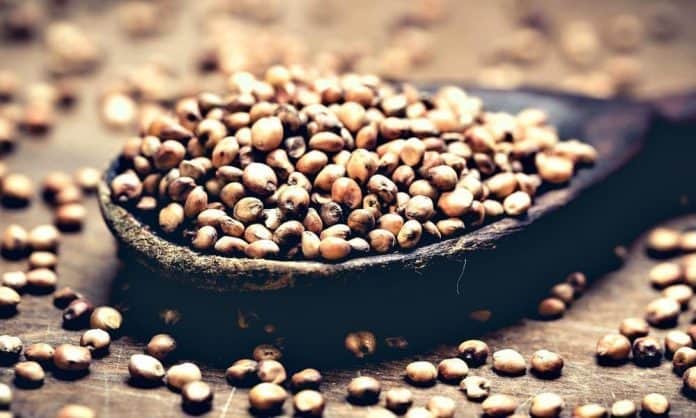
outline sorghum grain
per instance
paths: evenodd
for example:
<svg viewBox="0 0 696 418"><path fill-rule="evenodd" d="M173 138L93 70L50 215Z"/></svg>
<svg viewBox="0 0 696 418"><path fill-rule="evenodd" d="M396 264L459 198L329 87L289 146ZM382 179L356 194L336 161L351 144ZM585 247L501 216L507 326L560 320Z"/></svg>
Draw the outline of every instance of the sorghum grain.
<svg viewBox="0 0 696 418"><path fill-rule="evenodd" d="M309 390L318 390L322 380L322 374L317 370L312 368L308 368L300 371L292 375L291 381L294 391Z"/></svg>
<svg viewBox="0 0 696 418"><path fill-rule="evenodd" d="M633 357L634 362L640 366L651 367L658 366L662 360L663 350L660 341L652 337L642 337L635 340L632 347Z"/></svg>
<svg viewBox="0 0 696 418"><path fill-rule="evenodd" d="M501 417L508 416L514 413L518 406L518 401L512 396L500 394L495 394L488 397L482 404L482 410L487 416L494 417Z"/></svg>
<svg viewBox="0 0 696 418"><path fill-rule="evenodd" d="M279 385L271 383L260 383L252 388L249 392L248 396L250 405L253 410L260 413L274 413L280 410L288 396L287 392Z"/></svg>
<svg viewBox="0 0 696 418"><path fill-rule="evenodd" d="M612 404L611 409L611 418L628 418L635 417L636 413L636 407L633 401L629 400L618 400Z"/></svg>
<svg viewBox="0 0 696 418"><path fill-rule="evenodd" d="M672 359L673 369L677 374L682 374L685 370L690 368L696 365L696 349L688 347L682 347L676 351L673 355Z"/></svg>
<svg viewBox="0 0 696 418"><path fill-rule="evenodd" d="M425 361L416 361L408 364L406 367L406 376L409 382L415 385L426 386L434 384L437 378L438 372L436 368L432 363Z"/></svg>
<svg viewBox="0 0 696 418"><path fill-rule="evenodd" d="M544 393L540 393L532 398L530 409L530 413L533 417L544 418L554 418L559 416L565 406L565 403L561 397L555 393L545 392Z"/></svg>
<svg viewBox="0 0 696 418"><path fill-rule="evenodd" d="M319 417L323 414L325 403L323 395L315 390L302 390L293 397L293 405L296 413L301 416Z"/></svg>
<svg viewBox="0 0 696 418"><path fill-rule="evenodd" d="M459 357L463 359L470 367L477 367L485 363L490 352L488 345L484 342L480 340L467 340L459 344L458 349Z"/></svg>
<svg viewBox="0 0 696 418"><path fill-rule="evenodd" d="M651 393L642 398L641 404L642 410L649 414L656 416L664 415L668 413L670 409L670 404L667 398L663 395L655 393Z"/></svg>
<svg viewBox="0 0 696 418"><path fill-rule="evenodd" d="M546 377L557 377L561 372L564 365L564 362L561 356L548 350L538 350L533 355L531 361L531 370L539 376Z"/></svg>
<svg viewBox="0 0 696 418"><path fill-rule="evenodd" d="M459 358L449 358L441 361L438 365L437 369L439 378L444 381L458 383L468 374L469 368L466 362Z"/></svg>
<svg viewBox="0 0 696 418"><path fill-rule="evenodd" d="M186 383L202 380L202 375L200 369L194 364L189 362L185 362L170 367L167 371L165 375L166 382L169 387L176 390L181 390Z"/></svg>
<svg viewBox="0 0 696 418"><path fill-rule="evenodd" d="M173 337L168 334L157 334L151 338L146 347L146 353L160 361L164 361L171 357L177 346L176 342Z"/></svg>
<svg viewBox="0 0 696 418"><path fill-rule="evenodd" d="M351 380L348 386L348 398L351 402L359 404L374 404L378 401L381 390L381 385L379 381L374 378L367 376L361 376Z"/></svg>
<svg viewBox="0 0 696 418"><path fill-rule="evenodd" d="M526 371L526 361L519 352L511 349L502 349L493 353L493 369L497 372L501 374L514 376L523 375Z"/></svg>
<svg viewBox="0 0 696 418"><path fill-rule="evenodd" d="M465 394L469 400L480 401L486 398L490 393L491 382L487 379L483 377L479 376L468 376L460 382L460 388Z"/></svg>
<svg viewBox="0 0 696 418"><path fill-rule="evenodd" d="M183 407L187 410L194 411L198 413L209 410L212 406L213 399L214 395L210 387L207 383L200 381L192 381L183 386L181 390Z"/></svg>
<svg viewBox="0 0 696 418"><path fill-rule="evenodd" d="M58 369L70 372L87 370L89 368L92 358L90 351L86 348L68 344L63 344L56 347L53 358L54 364Z"/></svg>
<svg viewBox="0 0 696 418"><path fill-rule="evenodd" d="M430 398L428 402L426 407L432 414L434 418L451 418L454 416L456 408L456 404L454 400L445 396L437 395Z"/></svg>
<svg viewBox="0 0 696 418"><path fill-rule="evenodd" d="M258 364L255 360L247 359L239 359L226 370L226 378L231 384L241 386L249 386L258 380L257 374L258 372Z"/></svg>
<svg viewBox="0 0 696 418"><path fill-rule="evenodd" d="M412 406L413 402L413 397L412 393L408 388L399 387L388 390L385 395L385 404L387 408L393 412L398 414L402 414Z"/></svg>
<svg viewBox="0 0 696 418"><path fill-rule="evenodd" d="M632 348L630 340L624 336L619 334L607 334L599 339L596 346L596 354L597 358L600 362L615 363L622 362L628 360Z"/></svg>

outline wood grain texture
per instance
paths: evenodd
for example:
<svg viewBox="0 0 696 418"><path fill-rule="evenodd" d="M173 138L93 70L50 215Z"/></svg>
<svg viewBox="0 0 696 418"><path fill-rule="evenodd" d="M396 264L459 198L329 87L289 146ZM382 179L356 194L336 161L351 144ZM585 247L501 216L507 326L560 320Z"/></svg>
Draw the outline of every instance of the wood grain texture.
<svg viewBox="0 0 696 418"><path fill-rule="evenodd" d="M614 331L623 317L641 315L645 304L657 295L647 284L646 271L656 262L645 257L639 242L632 249L623 268L606 275L607 269L618 265L611 249L631 241L638 232L668 216L694 211L693 168L693 126L679 134L663 125L652 134L642 157L567 207L520 234L513 234L497 244L498 250L456 260L457 269L447 268L396 285L381 277L289 296L283 292L258 299L207 295L180 286L146 281L142 273L122 267L116 255L117 247L101 219L95 198L87 202L89 217L82 233L64 235L60 249L59 284L73 286L98 304L113 303L123 308L126 315L124 335L114 342L109 356L93 362L89 376L75 381L61 380L49 372L43 388L32 390L14 388L13 413L23 417L52 417L64 403L75 402L92 406L100 417L154 417L187 416L180 408L180 396L163 387L144 390L127 384L127 361L131 354L142 352L146 339L155 332L168 331L179 337L183 359L197 361L215 392L214 409L204 417L248 417L247 389L230 387L223 379L224 367L241 356L249 356L252 347L259 342L283 343L289 369L320 365L326 380L321 389L328 399L327 417L361 417L372 407L356 407L345 403L345 387L350 378L364 373L379 377L387 388L405 384L402 377L406 363L415 359L436 361L454 354L457 341L481 336L495 349L513 347L529 358L537 348L557 350L567 360L563 377L553 381L541 380L529 374L518 378L496 377L488 365L471 372L493 378L493 392L513 394L524 402L519 411L526 412L529 398L542 390L560 393L569 405L563 415L569 417L571 407L586 401L607 404L624 397L636 402L651 390L667 395L673 403L671 417L696 417L695 404L680 393L681 383L665 361L659 368L645 369L629 364L616 368L597 367L593 359L594 344L602 334ZM38 182L51 170L72 171L83 165L106 167L128 133L104 131L94 109L101 83L150 57L153 49L176 61L186 48L193 56L195 37L193 28L172 31L166 37L137 44L122 36L95 11L79 16L80 23L110 45L109 61L100 73L84 80L81 101L76 108L60 115L57 127L45 137L24 137L15 152L4 159L12 171L25 173ZM80 332L61 329L60 313L46 296L24 295L18 315L0 321L0 333L17 334L25 342L78 343ZM550 284L574 269L584 269L596 281L561 321L545 322L523 319ZM20 72L26 80L38 80L43 73L44 56L38 43L20 46L1 46L2 64ZM365 362L350 361L343 354L341 336L348 330L371 328L381 337L377 357ZM37 199L26 211L0 209L0 229L13 222L28 227L52 221L51 210ZM479 405L467 401L456 387L439 384L429 389L413 389L417 405L423 405L431 395L444 394L457 400L459 418L479 415ZM411 346L406 352L392 352L384 346L383 336L407 335ZM265 310L248 330L237 329L236 311ZM486 308L493 312L492 321L483 325L468 319L469 311ZM182 310L181 321L167 326L159 316L165 308ZM279 335L287 335L285 342L258 330L266 321L278 324ZM1 260L0 271L25 268L25 263ZM1 367L0 382L12 384L12 369ZM676 226L696 226L695 217L678 220ZM690 311L682 315L681 327L692 319ZM653 64L661 68L671 60L655 59ZM293 416L289 401L284 407L284 416ZM658 83L672 86L668 76ZM507 261L502 262L498 255L507 253ZM354 7L363 14L368 7ZM485 26L497 26L484 19ZM471 41L483 45L480 38Z"/></svg>

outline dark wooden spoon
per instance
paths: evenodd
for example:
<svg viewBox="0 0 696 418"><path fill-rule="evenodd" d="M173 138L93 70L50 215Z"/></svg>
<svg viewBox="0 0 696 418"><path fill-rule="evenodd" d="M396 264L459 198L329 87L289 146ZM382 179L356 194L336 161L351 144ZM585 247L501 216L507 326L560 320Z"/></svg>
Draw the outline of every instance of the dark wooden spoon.
<svg viewBox="0 0 696 418"><path fill-rule="evenodd" d="M120 162L116 159L108 168L99 190L100 207L106 223L119 242L123 257L168 280L214 291L268 291L291 287L300 287L326 283L347 283L364 278L376 280L398 280L407 276L424 275L432 271L444 271L449 264L453 269L461 265L462 256L492 248L503 238L523 229L571 202L590 187L601 182L626 164L643 148L652 119L663 109L670 108L618 100L602 100L530 89L517 91L504 91L470 88L471 93L483 99L487 109L515 112L526 107L536 107L548 111L551 123L558 127L562 139L577 138L595 145L600 156L594 166L581 169L567 186L545 190L538 196L526 216L518 218L504 218L457 237L421 247L409 252L365 256L337 263L328 263L313 261L286 261L231 258L198 253L184 246L173 243L153 231L148 225L112 200L108 184L118 171ZM438 86L424 86L432 91Z"/></svg>

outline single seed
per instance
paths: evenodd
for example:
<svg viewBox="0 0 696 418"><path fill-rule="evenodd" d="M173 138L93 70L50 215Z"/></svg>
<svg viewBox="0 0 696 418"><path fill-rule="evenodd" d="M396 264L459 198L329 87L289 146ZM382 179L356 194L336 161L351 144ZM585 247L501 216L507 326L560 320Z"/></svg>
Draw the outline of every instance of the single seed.
<svg viewBox="0 0 696 418"><path fill-rule="evenodd" d="M526 362L520 353L511 349L503 349L493 353L493 369L500 374L514 376L523 375L526 371Z"/></svg>
<svg viewBox="0 0 696 418"><path fill-rule="evenodd" d="M197 230L194 237L192 241L192 247L200 251L205 251L213 248L217 240L217 230L212 226L206 225Z"/></svg>
<svg viewBox="0 0 696 418"><path fill-rule="evenodd" d="M606 417L606 409L604 406L594 403L587 404L581 405L574 408L572 416L574 418L601 418Z"/></svg>
<svg viewBox="0 0 696 418"><path fill-rule="evenodd" d="M351 380L348 386L348 400L353 403L360 404L374 404L378 402L381 389L381 384L374 378L367 376L361 376Z"/></svg>
<svg viewBox="0 0 696 418"><path fill-rule="evenodd" d="M367 331L358 331L356 332L352 332L346 335L344 342L345 348L357 358L361 358L372 355L376 350L377 344L375 335L371 332Z"/></svg>
<svg viewBox="0 0 696 418"><path fill-rule="evenodd" d="M572 176L574 169L573 162L567 158L555 155L549 155L540 153L535 156L535 162L537 170L542 179L551 183L558 184L567 183Z"/></svg>
<svg viewBox="0 0 696 418"><path fill-rule="evenodd" d="M437 395L430 398L427 404L427 408L432 414L434 418L453 418L456 410L456 404L454 400L445 396Z"/></svg>
<svg viewBox="0 0 696 418"><path fill-rule="evenodd" d="M62 407L57 413L56 418L94 418L97 416L93 410L86 406L75 404L69 404Z"/></svg>
<svg viewBox="0 0 696 418"><path fill-rule="evenodd" d="M538 314L540 318L545 319L556 319L560 317L565 313L566 307L565 303L560 299L552 297L551 298L547 298L541 301L538 306Z"/></svg>
<svg viewBox="0 0 696 418"><path fill-rule="evenodd" d="M271 116L258 119L251 127L251 142L253 147L261 151L270 151L279 147L283 139L284 133L283 126L280 119L277 117Z"/></svg>
<svg viewBox="0 0 696 418"><path fill-rule="evenodd" d="M207 411L211 409L214 395L210 387L207 383L200 381L194 381L186 384L181 390L183 406L185 410L199 413Z"/></svg>
<svg viewBox="0 0 696 418"><path fill-rule="evenodd" d="M438 373L436 368L432 363L425 361L417 361L408 364L406 367L406 377L410 383L420 386L429 386L435 383Z"/></svg>
<svg viewBox="0 0 696 418"><path fill-rule="evenodd" d="M321 241L319 245L319 251L322 257L325 259L333 261L344 259L350 254L351 248L349 243L342 238L329 236Z"/></svg>
<svg viewBox="0 0 696 418"><path fill-rule="evenodd" d="M649 277L652 285L657 288L661 289L682 282L684 278L684 273L681 266L679 264L671 262L663 262L654 266L649 272Z"/></svg>
<svg viewBox="0 0 696 418"><path fill-rule="evenodd" d="M82 167L75 172L74 177L75 182L83 191L88 192L93 192L97 190L98 185L101 178L101 172L95 168L89 167Z"/></svg>
<svg viewBox="0 0 696 418"><path fill-rule="evenodd" d="M21 296L12 288L5 286L0 286L0 311L14 311L21 301Z"/></svg>
<svg viewBox="0 0 696 418"><path fill-rule="evenodd" d="M260 381L269 383L282 384L286 380L287 376L284 366L280 362L270 359L259 361L257 375Z"/></svg>
<svg viewBox="0 0 696 418"><path fill-rule="evenodd" d="M696 349L688 347L682 347L677 350L674 354L672 358L673 370L678 374L682 374L686 370L696 365Z"/></svg>
<svg viewBox="0 0 696 418"><path fill-rule="evenodd" d="M185 362L170 367L167 371L165 375L166 382L169 387L175 390L181 390L186 384L194 381L198 381L202 379L201 370L194 364L189 362Z"/></svg>
<svg viewBox="0 0 696 418"><path fill-rule="evenodd" d="M323 414L325 403L324 398L321 393L314 390L302 390L294 396L293 401L294 408L296 413L301 416L319 417Z"/></svg>
<svg viewBox="0 0 696 418"><path fill-rule="evenodd" d="M0 244L3 255L10 258L21 258L25 256L29 248L29 236L24 228L15 224L11 224L3 232Z"/></svg>
<svg viewBox="0 0 696 418"><path fill-rule="evenodd" d="M511 216L519 216L525 214L530 207L532 203L531 198L526 192L521 191L517 191L509 195L504 199L503 204L504 209L506 213Z"/></svg>
<svg viewBox="0 0 696 418"><path fill-rule="evenodd" d="M494 417L501 417L508 416L514 413L518 406L518 402L513 396L498 394L494 394L485 399L482 404L482 410L487 416Z"/></svg>
<svg viewBox="0 0 696 418"><path fill-rule="evenodd" d="M550 296L554 298L559 299L564 302L566 306L570 304L574 301L575 297L575 290L570 284L566 283L558 283L551 288L550 292Z"/></svg>
<svg viewBox="0 0 696 418"><path fill-rule="evenodd" d="M42 268L55 269L57 265L58 261L56 254L46 251L36 251L31 253L28 260L30 269L37 269Z"/></svg>
<svg viewBox="0 0 696 418"><path fill-rule="evenodd" d="M623 320L620 324L619 328L619 332L630 340L632 341L639 337L643 337L648 335L650 330L649 325L643 318L630 317Z"/></svg>
<svg viewBox="0 0 696 418"><path fill-rule="evenodd" d="M646 314L645 319L652 325L658 327L666 327L674 325L676 323L681 312L681 307L678 302L670 298L659 298L650 303L646 308Z"/></svg>
<svg viewBox="0 0 696 418"><path fill-rule="evenodd" d="M690 394L696 393L696 367L692 366L685 371L683 375L683 381L684 389Z"/></svg>
<svg viewBox="0 0 696 418"><path fill-rule="evenodd" d="M411 407L406 413L404 417L407 418L434 418L432 413L429 410L424 407ZM380 418L393 418L391 417L377 417Z"/></svg>
<svg viewBox="0 0 696 418"><path fill-rule="evenodd" d="M27 283L27 279L25 273L21 271L11 271L3 273L0 283L4 286L11 288L17 291L22 291L26 287Z"/></svg>
<svg viewBox="0 0 696 418"><path fill-rule="evenodd" d="M0 410L9 409L13 399L12 389L8 385L4 383L0 383Z"/></svg>
<svg viewBox="0 0 696 418"><path fill-rule="evenodd" d="M672 299L678 302L682 307L682 308L686 308L694 294L692 289L689 285L683 284L677 284L665 288L662 292L662 296L668 298Z"/></svg>
<svg viewBox="0 0 696 418"><path fill-rule="evenodd" d="M693 343L690 336L686 333L682 331L678 330L671 330L666 334L664 342L665 351L667 356L670 357L679 349L683 347L692 347Z"/></svg>
<svg viewBox="0 0 696 418"><path fill-rule="evenodd" d="M573 272L566 277L565 281L573 287L576 293L576 297L583 293L587 285L587 279L584 273L580 272Z"/></svg>
<svg viewBox="0 0 696 418"><path fill-rule="evenodd" d="M90 317L90 327L101 329L110 332L114 332L120 329L122 322L122 315L114 308L107 306L102 306L95 308Z"/></svg>
<svg viewBox="0 0 696 418"><path fill-rule="evenodd" d="M258 413L275 413L279 412L288 396L287 392L279 385L271 383L260 383L252 388L249 392L248 396L250 405L253 410Z"/></svg>
<svg viewBox="0 0 696 418"><path fill-rule="evenodd" d="M237 386L247 387L257 382L258 364L256 361L249 359L241 359L232 364L226 371L226 377L229 382L234 385Z"/></svg>
<svg viewBox="0 0 696 418"><path fill-rule="evenodd" d="M459 357L463 359L467 363L469 367L477 367L485 363L490 352L488 345L484 342L479 340L466 340L459 345L458 348Z"/></svg>
<svg viewBox="0 0 696 418"><path fill-rule="evenodd" d="M26 358L31 361L35 361L42 364L47 364L52 362L55 351L53 347L46 343L36 343L31 345L26 348L24 353Z"/></svg>
<svg viewBox="0 0 696 418"><path fill-rule="evenodd" d="M438 365L437 369L439 378L444 381L458 383L468 374L469 368L466 362L459 358L449 358L441 361Z"/></svg>
<svg viewBox="0 0 696 418"><path fill-rule="evenodd" d="M565 406L565 403L561 397L555 393L545 392L533 397L530 406L530 413L533 417L544 418L554 418L559 416Z"/></svg>
<svg viewBox="0 0 696 418"><path fill-rule="evenodd" d="M412 393L408 388L399 387L388 390L385 395L385 404L386 408L397 414L402 414L406 412L412 406L413 402L413 397Z"/></svg>
<svg viewBox="0 0 696 418"><path fill-rule="evenodd" d="M146 347L146 353L160 361L164 361L170 358L176 350L177 346L176 342L173 337L168 334L157 334L151 338Z"/></svg>
<svg viewBox="0 0 696 418"><path fill-rule="evenodd" d="M681 235L679 231L669 228L660 227L652 230L648 235L646 244L648 251L658 254L669 254L678 250L680 245Z"/></svg>
<svg viewBox="0 0 696 418"><path fill-rule="evenodd" d="M170 234L175 232L180 227L184 220L185 215L183 206L179 203L173 202L164 207L159 213L159 226L164 232Z"/></svg>
<svg viewBox="0 0 696 418"><path fill-rule="evenodd" d="M272 258L278 255L280 251L279 247L274 241L270 240L258 240L251 243L246 247L245 252L246 255L251 258Z"/></svg>
<svg viewBox="0 0 696 418"><path fill-rule="evenodd" d="M614 418L630 418L636 416L636 407L633 401L629 400L618 400L612 404L611 411L611 416Z"/></svg>
<svg viewBox="0 0 696 418"><path fill-rule="evenodd" d="M322 376L318 370L310 368L306 368L292 375L291 380L294 391L311 390L318 390L322 380Z"/></svg>
<svg viewBox="0 0 696 418"><path fill-rule="evenodd" d="M0 363L5 364L11 364L16 362L23 348L23 344L20 338L15 336L7 335L0 335Z"/></svg>
<svg viewBox="0 0 696 418"><path fill-rule="evenodd" d="M635 340L632 347L633 356L633 360L637 365L645 367L651 367L658 366L662 360L663 352L661 344L656 338L650 337L642 337Z"/></svg>
<svg viewBox="0 0 696 418"><path fill-rule="evenodd" d="M91 329L84 332L80 340L80 345L89 349L94 353L105 353L108 349L111 342L111 338L109 334L105 331L101 329Z"/></svg>
<svg viewBox="0 0 696 418"><path fill-rule="evenodd" d="M564 365L564 361L561 356L556 353L546 350L538 350L533 355L531 361L531 370L539 376L546 377L555 377L559 376Z"/></svg>
<svg viewBox="0 0 696 418"><path fill-rule="evenodd" d="M82 204L76 203L67 203L59 206L55 212L55 223L58 228L64 231L75 231L81 229L87 214L86 209Z"/></svg>
<svg viewBox="0 0 696 418"><path fill-rule="evenodd" d="M422 226L420 222L412 219L405 222L402 227L399 231L397 235L397 241L400 247L405 249L412 248L416 246L420 240L422 236Z"/></svg>
<svg viewBox="0 0 696 418"><path fill-rule="evenodd" d="M619 334L607 334L599 339L596 346L596 354L597 358L600 363L617 363L627 361L631 352L631 343L627 337Z"/></svg>
<svg viewBox="0 0 696 418"><path fill-rule="evenodd" d="M437 202L437 207L446 215L450 217L457 218L465 214L469 209L474 200L474 197L469 190L463 188L459 188L449 192L443 193L439 200Z"/></svg>
<svg viewBox="0 0 696 418"><path fill-rule="evenodd" d="M34 186L32 180L28 177L22 174L12 173L5 176L1 181L2 199L3 203L10 206L26 206L32 198L34 194Z"/></svg>
<svg viewBox="0 0 696 418"><path fill-rule="evenodd" d="M44 268L41 268L32 270L26 273L27 285L37 292L44 292L52 290L55 288L57 281L57 277L56 273L52 270Z"/></svg>
<svg viewBox="0 0 696 418"><path fill-rule="evenodd" d="M460 388L465 394L469 400L476 401L481 401L489 396L490 392L491 382L486 378L479 376L468 376L460 382Z"/></svg>
<svg viewBox="0 0 696 418"><path fill-rule="evenodd" d="M90 352L87 348L68 344L63 344L56 347L53 359L55 367L63 371L74 372L84 371L89 368L92 358Z"/></svg>
<svg viewBox="0 0 696 418"><path fill-rule="evenodd" d="M16 364L14 368L15 378L18 383L29 386L38 386L43 383L45 376L45 372L39 363L34 361L24 361Z"/></svg>
<svg viewBox="0 0 696 418"><path fill-rule="evenodd" d="M641 407L647 414L651 414L655 416L659 416L664 415L668 413L670 409L670 404L667 398L660 394L654 393L650 393L643 398L641 402Z"/></svg>
<svg viewBox="0 0 696 418"><path fill-rule="evenodd" d="M244 197L237 202L234 206L234 217L238 220L246 224L254 223L261 215L264 207L262 202L258 199L253 197Z"/></svg>
<svg viewBox="0 0 696 418"><path fill-rule="evenodd" d="M64 311L62 315L63 321L63 326L70 329L82 328L88 325L90 321L90 317L95 307L88 301L81 298L79 298L72 301Z"/></svg>
<svg viewBox="0 0 696 418"><path fill-rule="evenodd" d="M242 180L244 185L247 190L260 196L268 196L273 194L277 190L278 180L276 175L272 168L264 164L254 162L248 165L244 168Z"/></svg>

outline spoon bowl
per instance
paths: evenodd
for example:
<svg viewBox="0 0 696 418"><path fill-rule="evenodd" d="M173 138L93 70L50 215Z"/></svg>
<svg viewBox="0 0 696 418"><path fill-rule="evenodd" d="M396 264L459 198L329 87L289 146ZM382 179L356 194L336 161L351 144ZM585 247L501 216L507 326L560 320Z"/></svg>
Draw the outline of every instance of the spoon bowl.
<svg viewBox="0 0 696 418"><path fill-rule="evenodd" d="M112 200L109 184L119 170L121 164L118 158L109 165L99 186L99 204L105 222L119 243L124 260L134 262L147 271L177 283L185 283L199 288L223 292L258 292L333 283L347 284L362 279L396 282L410 276L427 274L432 271L460 268L463 257L474 252L492 249L500 239L523 229L571 202L591 186L600 182L631 160L643 146L652 115L651 106L618 100L609 101L529 89L513 91L470 88L466 90L482 98L488 110L516 112L524 108L535 107L547 111L551 123L557 127L561 138L578 138L593 145L598 151L598 161L592 166L580 169L567 185L542 190L525 216L514 218L505 217L464 233L460 236L419 247L411 251L358 257L335 263L312 261L287 261L226 257L199 253L185 246L175 243L160 235L143 220ZM434 91L440 84L420 86L427 91Z"/></svg>

